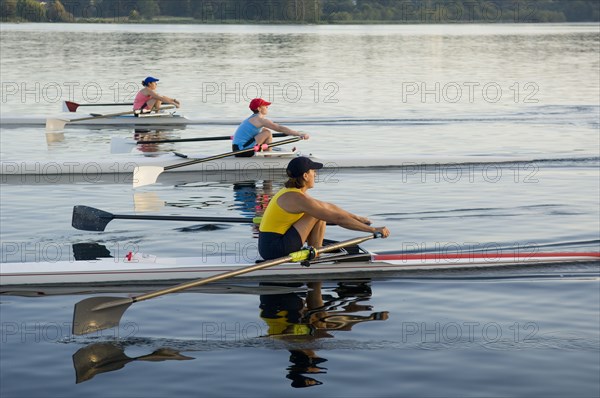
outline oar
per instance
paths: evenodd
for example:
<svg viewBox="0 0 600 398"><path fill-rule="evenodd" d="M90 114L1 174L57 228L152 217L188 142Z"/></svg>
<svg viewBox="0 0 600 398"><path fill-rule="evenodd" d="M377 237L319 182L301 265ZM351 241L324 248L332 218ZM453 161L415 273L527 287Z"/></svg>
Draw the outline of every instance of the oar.
<svg viewBox="0 0 600 398"><path fill-rule="evenodd" d="M137 166L134 168L133 183L134 188L156 183L158 177L162 172L199 163L206 162L223 158L236 155L237 154L247 153L255 151L254 147L242 150L229 152L201 159L196 159L175 164L168 166ZM267 146L269 147L273 147L287 144L295 142L301 139L300 137L295 137L293 138L272 143Z"/></svg>
<svg viewBox="0 0 600 398"><path fill-rule="evenodd" d="M108 223L114 219L154 220L155 221L174 221L197 222L222 222L237 223L254 224L259 225L262 220L262 216L257 216L252 218L236 217L184 216L168 216L146 215L117 215L95 208L82 205L77 205L73 207L72 222L72 226L77 229L88 231L104 231ZM327 226L336 226L336 224L327 222Z"/></svg>
<svg viewBox="0 0 600 398"><path fill-rule="evenodd" d="M126 139L119 137L111 137L111 153L126 153L131 151L132 147L136 145L147 144L177 143L186 142L216 141L223 140L231 140L233 136L216 136L212 137L203 137L193 138L173 139L151 140L141 140L135 141ZM272 136L278 138L286 136L285 134L277 133Z"/></svg>
<svg viewBox="0 0 600 398"><path fill-rule="evenodd" d="M114 219L160 220L179 221L208 222L254 223L260 224L261 217L250 218L232 217L216 217L178 216L139 215L121 215L113 214L96 208L80 205L73 207L72 224L75 229L90 231L104 231L107 224Z"/></svg>
<svg viewBox="0 0 600 398"><path fill-rule="evenodd" d="M349 246L355 245L380 236L380 234L372 234L367 236L352 239L319 248L302 249L280 258L263 262L235 270L188 282L133 297L94 297L85 299L75 304L72 329L73 334L81 335L118 326L121 318L124 313L133 303L180 291L248 273L264 269L288 262L300 262L312 259L320 254L337 250Z"/></svg>
<svg viewBox="0 0 600 398"><path fill-rule="evenodd" d="M105 118L127 115L132 114L139 112L138 110L131 110L131 111L100 115L81 118L74 119L60 118L48 118L46 121L46 130L60 130L64 128L67 123L71 123L76 122L90 120ZM176 106L167 106L159 108L161 110L172 109Z"/></svg>
<svg viewBox="0 0 600 398"><path fill-rule="evenodd" d="M70 112L76 112L77 108L81 106L85 107L86 106L94 106L92 107L101 106L130 106L134 104L132 103L103 103L85 104L81 104L70 101L64 101L64 105L63 110L67 110Z"/></svg>
<svg viewBox="0 0 600 398"><path fill-rule="evenodd" d="M168 216L146 215L117 215L95 208L82 205L77 205L73 207L72 224L73 227L80 230L91 231L104 231L107 224L114 219L127 219L144 220L167 221L205 222L228 222L233 223L260 224L262 220L262 216L257 216L252 218L236 217L182 216ZM337 225L327 222L328 227Z"/></svg>

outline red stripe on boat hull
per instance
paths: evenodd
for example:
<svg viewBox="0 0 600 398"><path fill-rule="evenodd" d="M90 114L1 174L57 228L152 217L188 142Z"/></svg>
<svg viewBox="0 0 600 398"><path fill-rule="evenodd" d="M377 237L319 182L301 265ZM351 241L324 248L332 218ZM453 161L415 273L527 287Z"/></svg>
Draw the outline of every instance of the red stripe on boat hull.
<svg viewBox="0 0 600 398"><path fill-rule="evenodd" d="M600 259L600 252L559 252L551 253L546 253L456 253L452 254L438 253L434 253L408 254L404 253L394 254L375 254L372 260L377 261L401 260L405 261L414 260L445 260L468 259L479 259L483 260L508 259L512 258L516 260L524 260L538 258L548 258L552 257L561 258L572 258L576 260L582 257L596 258Z"/></svg>

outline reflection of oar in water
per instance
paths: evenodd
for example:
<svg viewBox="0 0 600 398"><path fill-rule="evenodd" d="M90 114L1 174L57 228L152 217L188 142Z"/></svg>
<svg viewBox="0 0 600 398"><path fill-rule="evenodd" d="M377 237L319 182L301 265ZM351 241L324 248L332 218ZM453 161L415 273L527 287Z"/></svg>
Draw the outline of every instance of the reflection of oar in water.
<svg viewBox="0 0 600 398"><path fill-rule="evenodd" d="M160 296L181 291L221 280L291 262L301 262L310 261L322 253L336 251L345 247L355 245L380 236L379 234L372 234L367 236L351 239L319 248L311 248L299 250L281 258L266 261L209 277L187 282L163 289L133 297L92 297L81 301L75 304L73 320L73 334L78 335L86 334L120 325L120 320L125 311L134 303L154 298Z"/></svg>
<svg viewBox="0 0 600 398"><path fill-rule="evenodd" d="M147 144L179 143L192 142L217 141L231 140L233 136L215 136L211 137L202 137L188 138L174 139L140 140L135 141L118 137L111 137L111 153L125 153L130 152L133 146ZM272 135L275 137L285 137L286 135L281 133L277 133Z"/></svg>
<svg viewBox="0 0 600 398"><path fill-rule="evenodd" d="M256 148L249 148L243 150L228 152L201 159L195 159L167 166L138 166L134 168L133 183L134 188L156 183L158 177L162 172L199 163L212 161L240 154L254 152ZM267 145L270 148L295 142L301 139L300 137L295 137L289 139L271 143Z"/></svg>
<svg viewBox="0 0 600 398"><path fill-rule="evenodd" d="M134 361L152 361L181 360L191 360L196 358L181 355L178 351L168 348L159 348L150 354L132 358L127 356L121 347L111 343L96 343L79 349L73 356L73 363L76 374L76 383L80 383L91 379L98 374L118 370L124 367L128 363Z"/></svg>
<svg viewBox="0 0 600 398"><path fill-rule="evenodd" d="M238 217L184 216L137 215L123 215L113 214L96 208L80 205L73 207L72 224L75 229L90 231L104 231L108 223L114 219L145 220L185 221L192 222L218 222L260 224L261 217L250 218Z"/></svg>
<svg viewBox="0 0 600 398"><path fill-rule="evenodd" d="M131 110L133 111L122 112L109 114L105 114L80 118L73 119L65 118L48 118L46 121L46 130L62 130L68 122L69 123L99 119L106 118L129 115L139 112L138 110ZM166 106L159 109L164 110L171 109L175 108L175 106Z"/></svg>

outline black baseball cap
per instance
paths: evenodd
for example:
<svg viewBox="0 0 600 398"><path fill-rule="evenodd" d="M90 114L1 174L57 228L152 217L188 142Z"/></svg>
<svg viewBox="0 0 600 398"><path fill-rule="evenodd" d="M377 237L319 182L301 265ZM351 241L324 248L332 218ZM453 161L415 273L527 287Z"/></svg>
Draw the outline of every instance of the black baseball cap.
<svg viewBox="0 0 600 398"><path fill-rule="evenodd" d="M295 158L291 161L289 163L286 170L287 175L291 178L297 178L301 176L310 170L317 170L323 168L323 164L318 162L314 162L307 157L301 156Z"/></svg>

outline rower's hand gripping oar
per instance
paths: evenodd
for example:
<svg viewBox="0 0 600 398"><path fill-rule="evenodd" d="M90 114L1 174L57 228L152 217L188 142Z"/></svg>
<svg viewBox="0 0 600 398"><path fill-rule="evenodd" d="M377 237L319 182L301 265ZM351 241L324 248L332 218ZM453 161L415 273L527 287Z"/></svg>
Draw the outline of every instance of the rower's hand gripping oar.
<svg viewBox="0 0 600 398"><path fill-rule="evenodd" d="M111 137L111 153L126 153L131 151L132 147L136 145L151 144L176 143L189 142L217 141L222 140L231 140L233 136L216 136L212 137L202 137L192 138L174 139L152 140L141 140L135 141L126 139L119 137ZM280 138L285 136L287 134L277 133L272 135L275 137Z"/></svg>
<svg viewBox="0 0 600 398"><path fill-rule="evenodd" d="M133 183L133 187L135 188L156 183L158 177L162 172L173 169L187 166L195 164L219 159L244 153L255 152L254 147L242 150L229 152L201 159L196 159L175 164L168 166L138 166L134 168ZM269 148L292 143L301 140L301 136L268 144Z"/></svg>
<svg viewBox="0 0 600 398"><path fill-rule="evenodd" d="M170 216L148 215L123 215L113 214L96 208L80 205L73 207L72 224L75 229L90 231L104 231L108 223L114 219L162 220L175 221L202 222L221 222L244 223L260 223L261 217L250 218L232 217L212 217L206 216L202 217L192 216Z"/></svg>
<svg viewBox="0 0 600 398"><path fill-rule="evenodd" d="M117 297L94 297L85 299L75 304L72 331L76 335L81 335L118 326L121 318L124 313L133 303L180 291L248 273L264 269L289 262L303 262L315 257L322 253L335 251L348 246L357 245L368 240L382 236L378 234L372 234L367 236L347 240L315 249L311 248L298 251L277 259L266 261L246 267L205 278L192 281L129 298Z"/></svg>
<svg viewBox="0 0 600 398"><path fill-rule="evenodd" d="M60 130L64 129L65 125L68 123L105 118L128 115L138 113L138 110L133 110L131 111L123 112L108 114L104 114L100 115L81 118L72 119L62 118L48 118L46 121L46 130ZM175 106L166 106L159 109L164 110L171 109L175 108Z"/></svg>

